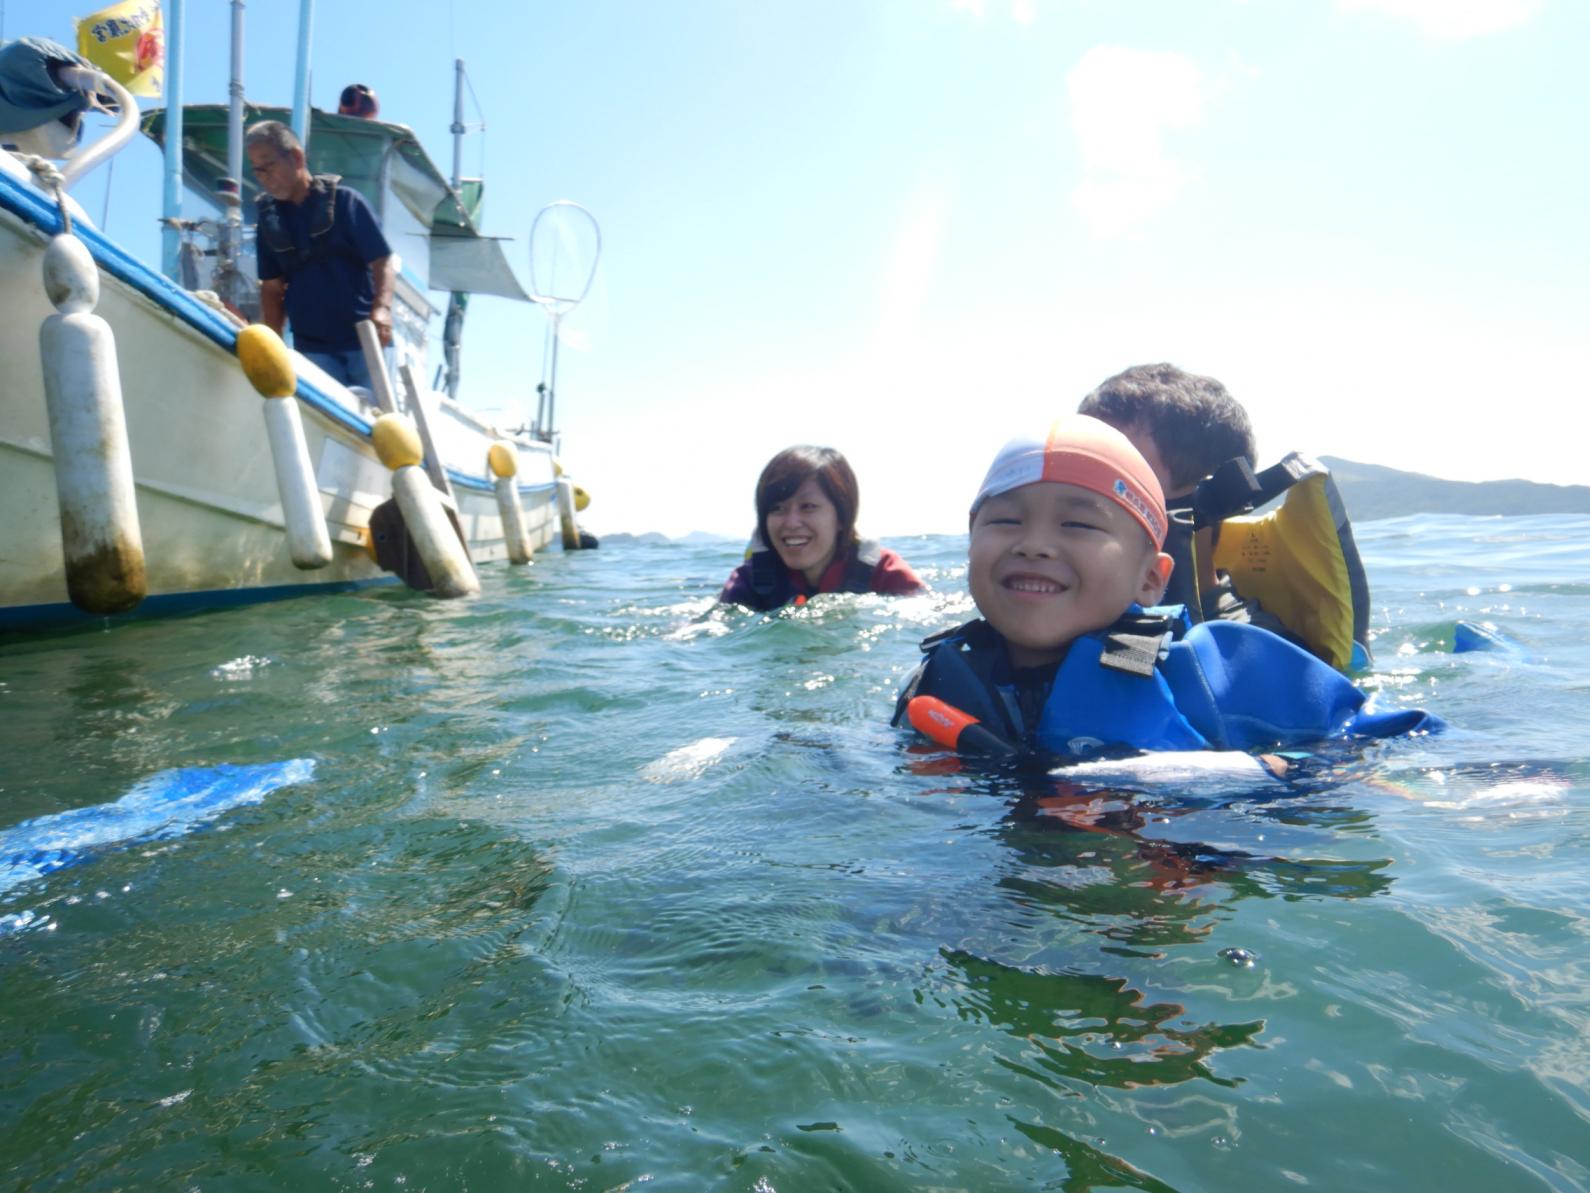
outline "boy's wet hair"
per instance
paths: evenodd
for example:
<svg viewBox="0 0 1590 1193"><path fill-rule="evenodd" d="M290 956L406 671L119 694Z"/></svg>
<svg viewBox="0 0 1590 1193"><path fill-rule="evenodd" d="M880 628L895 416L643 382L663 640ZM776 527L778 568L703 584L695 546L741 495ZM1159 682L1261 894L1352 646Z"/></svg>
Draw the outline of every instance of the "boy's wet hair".
<svg viewBox="0 0 1590 1193"><path fill-rule="evenodd" d="M1170 470L1172 486L1177 492L1192 487L1224 463L1240 456L1256 467L1256 446L1248 414L1217 379L1189 373L1169 363L1134 366L1105 380L1081 402L1079 413L1090 415L1126 433L1138 428L1150 435L1166 467Z"/></svg>
<svg viewBox="0 0 1590 1193"><path fill-rule="evenodd" d="M755 498L758 532L764 543L772 545L767 530L767 519L774 506L789 500L808 479L814 477L836 511L838 524L837 543L842 551L854 543L856 518L859 506L859 487L854 473L844 456L833 448L808 445L798 445L786 449L774 456L764 468L757 483Z"/></svg>

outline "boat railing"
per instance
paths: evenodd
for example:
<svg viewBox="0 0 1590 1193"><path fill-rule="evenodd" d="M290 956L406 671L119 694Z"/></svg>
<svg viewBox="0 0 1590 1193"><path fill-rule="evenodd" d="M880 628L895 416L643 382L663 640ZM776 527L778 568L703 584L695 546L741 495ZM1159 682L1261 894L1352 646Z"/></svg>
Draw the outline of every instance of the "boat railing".
<svg viewBox="0 0 1590 1193"><path fill-rule="evenodd" d="M83 152L68 159L59 170L59 189L65 191L101 163L118 153L138 132L140 115L137 103L130 93L118 82L102 72L80 67L70 67L59 72L62 82L86 94L109 93L115 100L119 109L118 121L111 131Z"/></svg>
<svg viewBox="0 0 1590 1193"><path fill-rule="evenodd" d="M179 231L178 263L178 282L188 291L211 290L231 309L247 322L259 321L258 282L246 271L241 247L252 229L234 228L227 219L189 219L165 217L160 222ZM214 262L206 278L203 264L208 257Z"/></svg>

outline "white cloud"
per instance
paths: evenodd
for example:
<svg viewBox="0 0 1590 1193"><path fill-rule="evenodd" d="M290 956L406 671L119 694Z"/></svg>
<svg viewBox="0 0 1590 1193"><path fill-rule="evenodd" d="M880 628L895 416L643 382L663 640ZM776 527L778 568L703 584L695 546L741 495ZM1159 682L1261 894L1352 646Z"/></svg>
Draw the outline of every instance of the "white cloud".
<svg viewBox="0 0 1590 1193"><path fill-rule="evenodd" d="M1426 36L1441 39L1461 39L1503 32L1526 24L1543 11L1545 0L1336 0L1338 8L1347 11L1375 10L1411 22Z"/></svg>
<svg viewBox="0 0 1590 1193"><path fill-rule="evenodd" d="M1085 53L1066 78L1073 127L1081 157L1082 179L1073 194L1073 202L1099 236L1116 236L1133 230L1172 202L1186 180L1186 173L1167 154L1164 143L1166 131L1199 123L1213 88L1193 59L1179 53L1146 51L1098 45Z"/></svg>

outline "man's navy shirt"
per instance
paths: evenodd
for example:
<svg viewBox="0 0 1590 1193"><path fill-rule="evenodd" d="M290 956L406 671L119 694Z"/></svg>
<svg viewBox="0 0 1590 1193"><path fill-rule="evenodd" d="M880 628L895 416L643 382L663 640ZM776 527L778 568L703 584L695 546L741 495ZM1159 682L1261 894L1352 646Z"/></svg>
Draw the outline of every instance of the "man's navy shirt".
<svg viewBox="0 0 1590 1193"><path fill-rule="evenodd" d="M295 347L301 352L337 352L359 349L356 323L369 317L374 295L369 263L392 253L372 210L359 193L339 183L335 192L333 226L325 235L326 244L321 252L288 277L278 256L264 241L258 242L258 270L260 281L287 277L286 312ZM309 245L308 217L313 204L308 198L302 205L277 200L276 207L285 228L301 250Z"/></svg>

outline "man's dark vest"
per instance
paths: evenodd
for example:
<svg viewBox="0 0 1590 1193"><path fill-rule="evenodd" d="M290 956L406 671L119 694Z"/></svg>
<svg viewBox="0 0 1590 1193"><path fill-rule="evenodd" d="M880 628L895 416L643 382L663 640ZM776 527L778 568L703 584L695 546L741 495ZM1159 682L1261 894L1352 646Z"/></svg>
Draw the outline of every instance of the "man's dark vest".
<svg viewBox="0 0 1590 1193"><path fill-rule="evenodd" d="M352 250L336 243L330 236L334 226L336 192L341 176L332 174L314 175L304 204L307 208L308 244L298 244L282 217L278 201L263 192L257 199L258 219L257 232L259 241L272 251L287 279L315 260L327 259L337 252L354 258Z"/></svg>

